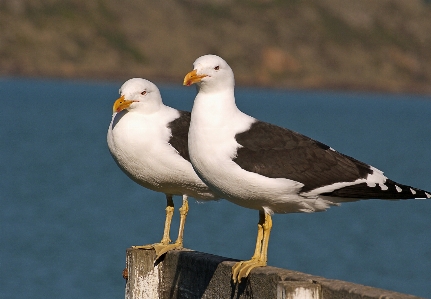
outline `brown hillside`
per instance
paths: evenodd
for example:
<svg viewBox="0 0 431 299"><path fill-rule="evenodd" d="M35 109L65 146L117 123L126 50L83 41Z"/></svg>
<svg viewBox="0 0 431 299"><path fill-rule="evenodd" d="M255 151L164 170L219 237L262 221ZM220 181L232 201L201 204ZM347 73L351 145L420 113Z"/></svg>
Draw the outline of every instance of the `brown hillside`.
<svg viewBox="0 0 431 299"><path fill-rule="evenodd" d="M126 80L131 77L142 77L154 81L168 81L180 84L197 57L207 53L217 54L225 58L234 70L238 84L300 88L331 88L431 93L431 4L422 0L289 0L280 1L262 0L211 0L162 0L158 1L108 0L91 1L83 0L2 0L0 4L0 76L32 76Z"/></svg>

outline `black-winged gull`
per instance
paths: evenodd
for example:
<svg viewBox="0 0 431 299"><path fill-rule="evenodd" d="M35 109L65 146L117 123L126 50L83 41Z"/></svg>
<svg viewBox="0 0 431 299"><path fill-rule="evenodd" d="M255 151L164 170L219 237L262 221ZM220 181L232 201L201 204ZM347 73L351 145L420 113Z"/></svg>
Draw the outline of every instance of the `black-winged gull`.
<svg viewBox="0 0 431 299"><path fill-rule="evenodd" d="M311 212L324 211L332 205L369 198L386 199L431 198L430 192L397 183L389 179L378 169L336 151L329 146L287 129L260 121L240 111L236 106L234 94L234 74L229 65L221 58L215 55L205 55L194 61L194 69L185 76L184 85L197 84L198 90L192 111L188 143L191 163L201 179L221 196L234 203L244 207L259 210L258 235L254 254L251 260L237 263L233 268L233 281L238 281L247 276L253 268L266 265L269 235L272 227L271 213Z"/></svg>
<svg viewBox="0 0 431 299"><path fill-rule="evenodd" d="M187 142L187 137L190 119L190 112L180 111L163 104L160 92L156 85L146 79L134 78L125 82L120 89L120 98L115 101L113 108L113 114L107 136L108 146L112 156L117 164L132 180L146 188L156 191L165 193L167 201L165 226L162 241L153 245L135 246L143 249L155 248L158 257L172 249L181 249L183 245L183 234L186 217L189 208L187 198L193 197L199 200L212 200L217 198L195 173L189 161ZM173 195L183 195L183 203L180 209L180 225L177 241L172 244L169 235L171 222L174 210Z"/></svg>

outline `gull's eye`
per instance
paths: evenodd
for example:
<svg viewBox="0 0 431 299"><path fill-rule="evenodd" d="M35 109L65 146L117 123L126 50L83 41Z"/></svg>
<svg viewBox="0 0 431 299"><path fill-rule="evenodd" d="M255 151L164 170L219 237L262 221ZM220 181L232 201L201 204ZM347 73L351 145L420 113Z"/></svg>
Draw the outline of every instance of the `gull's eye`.
<svg viewBox="0 0 431 299"><path fill-rule="evenodd" d="M147 92L145 90L141 92L141 95L145 95Z"/></svg>
<svg viewBox="0 0 431 299"><path fill-rule="evenodd" d="M219 68L221 67L218 66L214 67L214 71L215 69L216 71L220 69Z"/></svg>

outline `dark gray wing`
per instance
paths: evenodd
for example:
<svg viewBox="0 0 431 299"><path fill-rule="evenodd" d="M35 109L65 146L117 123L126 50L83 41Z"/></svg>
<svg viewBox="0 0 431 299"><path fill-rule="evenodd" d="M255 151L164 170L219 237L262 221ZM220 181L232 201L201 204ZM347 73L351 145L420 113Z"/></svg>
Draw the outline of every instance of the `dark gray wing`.
<svg viewBox="0 0 431 299"><path fill-rule="evenodd" d="M168 126L171 130L171 137L169 142L178 152L183 158L190 162L189 154L188 149L188 133L190 122L190 117L191 113L186 111L180 111L179 109L180 116L176 119L169 123Z"/></svg>
<svg viewBox="0 0 431 299"><path fill-rule="evenodd" d="M300 192L307 192L320 187L340 182L352 182L361 178L365 178L374 171L369 165L330 149L327 145L290 130L267 123L257 121L246 131L238 134L234 137L242 147L237 150L237 156L232 160L245 170L257 173L270 178L287 178L305 184ZM365 199L369 198L388 199L431 198L431 193L411 186L403 185L387 179L385 183L387 189L383 189L379 186L370 187L365 182L341 188L328 193L320 194L326 196L356 199Z"/></svg>
<svg viewBox="0 0 431 299"><path fill-rule="evenodd" d="M235 137L237 141L242 147L238 148L236 157L234 160L240 167L248 171L257 173L270 178L286 178L303 183L304 185L302 192L306 192L317 188L339 182L350 182L362 178L373 172L370 166L352 158L341 154L331 149L326 145L293 131L264 122L256 121L247 131L237 134Z"/></svg>

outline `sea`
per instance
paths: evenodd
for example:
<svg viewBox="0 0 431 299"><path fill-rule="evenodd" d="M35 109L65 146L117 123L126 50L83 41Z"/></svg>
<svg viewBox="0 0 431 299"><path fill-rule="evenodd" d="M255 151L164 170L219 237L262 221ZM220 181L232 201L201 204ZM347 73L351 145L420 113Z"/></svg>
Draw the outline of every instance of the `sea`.
<svg viewBox="0 0 431 299"><path fill-rule="evenodd" d="M126 249L131 246L159 242L162 236L165 213L165 196L143 188L130 180L115 164L107 148L106 136L114 102L118 97L118 91L123 82L73 81L40 79L0 78L1 117L0 128L0 298L93 298L124 298L125 281L122 277ZM431 294L431 200L365 200L330 208L327 212L307 214L278 214L274 216L269 249L268 265L429 298ZM326 144L340 152L370 164L383 171L392 180L426 190L431 190L431 95L425 95L254 88L236 87L237 106L243 111L259 119L294 130ZM191 200L185 231L184 247L198 251L238 259L249 259L254 251L258 218L258 212L237 206L224 200L202 203ZM191 110L196 88L155 82L160 88L165 104L184 110ZM179 216L175 212L171 238L176 239ZM180 197L175 199L176 208L181 206Z"/></svg>

